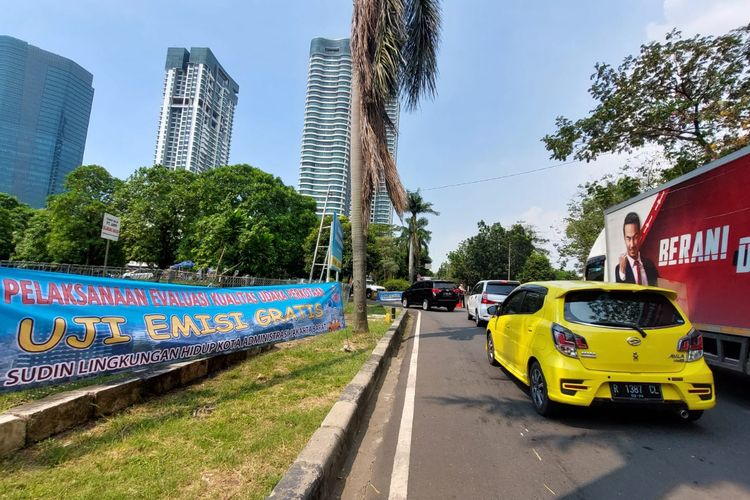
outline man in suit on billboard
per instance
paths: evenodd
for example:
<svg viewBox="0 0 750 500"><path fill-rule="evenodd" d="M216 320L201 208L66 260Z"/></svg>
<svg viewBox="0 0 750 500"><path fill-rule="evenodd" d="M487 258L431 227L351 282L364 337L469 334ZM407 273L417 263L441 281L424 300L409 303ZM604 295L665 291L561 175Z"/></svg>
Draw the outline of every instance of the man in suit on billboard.
<svg viewBox="0 0 750 500"><path fill-rule="evenodd" d="M652 261L644 257L640 254L641 240L641 224L639 216L635 212L631 212L626 215L623 226L623 234L627 252L621 255L615 271L616 282L630 283L655 286L657 285L658 272Z"/></svg>

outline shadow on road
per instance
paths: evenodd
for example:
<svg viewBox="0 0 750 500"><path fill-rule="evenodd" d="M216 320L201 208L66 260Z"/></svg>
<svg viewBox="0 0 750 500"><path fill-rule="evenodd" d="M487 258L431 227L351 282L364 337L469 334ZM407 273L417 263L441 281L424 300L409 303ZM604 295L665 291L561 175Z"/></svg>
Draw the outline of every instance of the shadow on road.
<svg viewBox="0 0 750 500"><path fill-rule="evenodd" d="M427 338L447 338L451 340L464 341L470 341L474 339L478 336L484 338L485 333L485 329L481 328L444 328L434 332L420 334L420 338L426 339Z"/></svg>
<svg viewBox="0 0 750 500"><path fill-rule="evenodd" d="M750 449L747 445L750 439L750 382L749 378L732 373L715 372L718 397L717 408L706 412L702 419L694 423L679 422L673 411L638 407L562 407L555 419L545 419L535 413L528 396L528 388L505 370L492 368L492 382L498 384L514 384L518 390L516 394L502 397L484 396L473 397L449 396L431 398L439 404L459 406L484 412L480 422L499 421L507 427L516 427L521 423L533 431L526 436L525 446L543 451L546 457L553 457L562 469L574 471L568 477L569 484L557 484L565 493L559 496L566 499L609 498L619 497L644 499L671 498L750 498ZM596 464L598 455L621 457L622 465L610 470ZM606 471L589 481L578 484L576 467L594 471L602 469ZM440 336L473 337L484 332L478 328L475 333L464 330L447 330L433 335Z"/></svg>

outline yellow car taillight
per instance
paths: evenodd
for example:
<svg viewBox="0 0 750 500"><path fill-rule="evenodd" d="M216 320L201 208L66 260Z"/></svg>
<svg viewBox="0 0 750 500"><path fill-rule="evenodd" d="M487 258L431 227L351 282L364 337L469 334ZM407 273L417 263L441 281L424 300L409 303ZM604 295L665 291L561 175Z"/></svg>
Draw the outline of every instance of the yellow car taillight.
<svg viewBox="0 0 750 500"><path fill-rule="evenodd" d="M686 353L686 361L690 362L703 358L703 337L701 332L695 329L691 329L687 336L680 338L677 345L677 351Z"/></svg>
<svg viewBox="0 0 750 500"><path fill-rule="evenodd" d="M577 349L589 349L585 338L558 324L553 323L551 328L554 344L558 351L567 356L577 358Z"/></svg>

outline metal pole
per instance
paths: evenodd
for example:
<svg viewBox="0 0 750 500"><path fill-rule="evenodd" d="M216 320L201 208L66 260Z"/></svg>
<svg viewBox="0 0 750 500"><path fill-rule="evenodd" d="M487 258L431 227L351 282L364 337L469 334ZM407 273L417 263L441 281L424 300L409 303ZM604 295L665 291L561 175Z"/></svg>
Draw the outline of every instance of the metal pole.
<svg viewBox="0 0 750 500"><path fill-rule="evenodd" d="M335 215L332 215L332 222L329 231L329 237L327 257L326 264L327 269L326 276L326 282L330 281L331 270L330 265L332 258L332 254L334 235L334 223L338 221L333 220L339 216Z"/></svg>
<svg viewBox="0 0 750 500"><path fill-rule="evenodd" d="M103 271L106 277L106 270L108 259L109 248L110 244L110 240L108 238L106 241L106 245L104 263L104 269Z"/></svg>
<svg viewBox="0 0 750 500"><path fill-rule="evenodd" d="M508 275L507 279L510 280L511 259L511 243L509 238L508 247Z"/></svg>
<svg viewBox="0 0 750 500"><path fill-rule="evenodd" d="M318 249L319 249L320 237L322 230L327 208L327 204L330 192L330 184L326 193L326 197L324 201L323 213L321 217L321 221L319 227L319 232L317 237L315 250L311 266L309 281L312 282L317 255Z"/></svg>
<svg viewBox="0 0 750 500"><path fill-rule="evenodd" d="M330 268L327 264L329 261L331 249L329 248L326 253L325 260L326 258L326 264L323 264L323 266L321 270L319 281L322 282L327 269L330 273Z"/></svg>

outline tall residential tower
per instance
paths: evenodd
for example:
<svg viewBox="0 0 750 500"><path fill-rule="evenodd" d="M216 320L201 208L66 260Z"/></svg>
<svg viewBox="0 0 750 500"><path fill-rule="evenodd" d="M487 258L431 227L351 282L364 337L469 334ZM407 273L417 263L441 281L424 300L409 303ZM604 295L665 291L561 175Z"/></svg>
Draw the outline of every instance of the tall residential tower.
<svg viewBox="0 0 750 500"><path fill-rule="evenodd" d="M382 181L373 198L371 205L370 222L382 224L393 224L393 206L388 195L385 185ZM397 158L398 136L400 109L399 100L393 100L388 105L386 111L394 126L394 129L387 129L387 147L395 162Z"/></svg>
<svg viewBox="0 0 750 500"><path fill-rule="evenodd" d="M311 41L301 155L299 186L299 193L315 198L317 205L317 215L323 215L325 199L328 192L327 213L350 214L350 183L349 176L352 66L349 39L332 40L323 38L316 38Z"/></svg>
<svg viewBox="0 0 750 500"><path fill-rule="evenodd" d="M326 213L350 214L351 195L350 170L351 104L352 65L349 39L336 39L314 38L311 43L308 79L303 131L299 184L299 193L315 198L317 205L317 214L322 216L327 192L328 198ZM382 184L375 194L371 207L371 222L392 224L392 205ZM388 147L395 160L398 140L397 132L399 113L398 101L393 101L387 111L397 130L388 132Z"/></svg>
<svg viewBox="0 0 750 500"><path fill-rule="evenodd" d="M0 36L0 192L5 192L34 207L43 207L48 195L61 192L67 174L82 163L93 96L92 75L73 61L8 36Z"/></svg>
<svg viewBox="0 0 750 500"><path fill-rule="evenodd" d="M234 112L237 102L238 86L219 63L209 48L193 48L189 51L184 48L169 48L167 53L163 97L154 163L172 168L185 169L198 173L220 165L228 165Z"/></svg>

